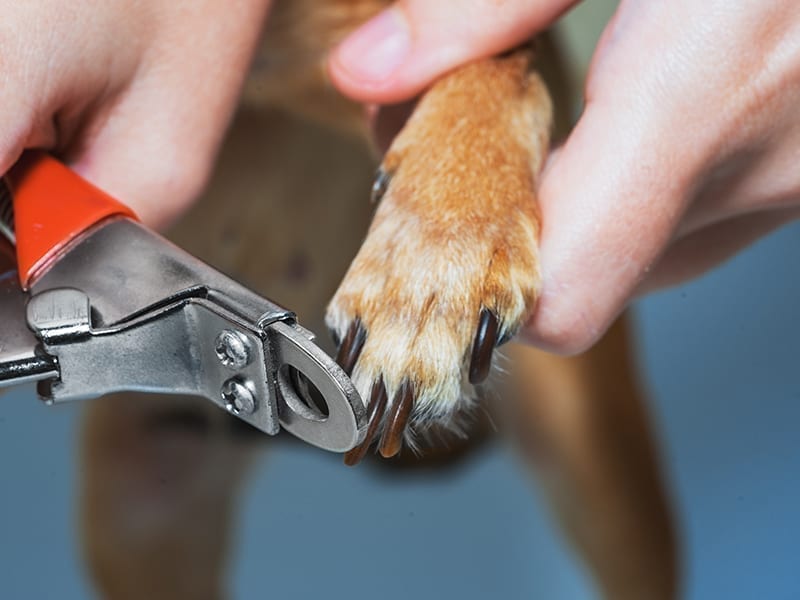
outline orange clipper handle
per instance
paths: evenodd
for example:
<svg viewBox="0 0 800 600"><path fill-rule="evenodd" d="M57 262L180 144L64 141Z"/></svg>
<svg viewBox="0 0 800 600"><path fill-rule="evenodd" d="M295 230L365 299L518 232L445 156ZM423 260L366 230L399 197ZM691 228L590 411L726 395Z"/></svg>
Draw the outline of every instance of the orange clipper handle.
<svg viewBox="0 0 800 600"><path fill-rule="evenodd" d="M17 267L22 289L28 289L33 279L44 271L75 238L97 223L112 216L123 216L138 220L131 209L86 181L58 160L41 151L27 151L5 176L14 203L14 227L16 240Z"/></svg>

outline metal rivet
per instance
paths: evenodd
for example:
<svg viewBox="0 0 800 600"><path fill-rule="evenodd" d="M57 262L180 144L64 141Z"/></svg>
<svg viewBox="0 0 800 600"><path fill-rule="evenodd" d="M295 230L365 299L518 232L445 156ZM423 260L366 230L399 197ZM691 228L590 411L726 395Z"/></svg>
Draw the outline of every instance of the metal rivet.
<svg viewBox="0 0 800 600"><path fill-rule="evenodd" d="M250 363L252 354L251 349L251 343L247 336L238 331L230 330L223 330L217 337L215 343L215 351L218 358L223 365L236 369L242 369Z"/></svg>
<svg viewBox="0 0 800 600"><path fill-rule="evenodd" d="M247 415L253 413L255 409L255 394L250 383L242 378L235 377L224 382L221 389L221 396L227 410L235 415Z"/></svg>

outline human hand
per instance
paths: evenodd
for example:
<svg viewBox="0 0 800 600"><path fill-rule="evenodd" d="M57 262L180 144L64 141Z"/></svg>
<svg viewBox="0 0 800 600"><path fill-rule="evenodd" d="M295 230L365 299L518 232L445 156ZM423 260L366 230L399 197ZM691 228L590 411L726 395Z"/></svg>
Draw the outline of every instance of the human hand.
<svg viewBox="0 0 800 600"><path fill-rule="evenodd" d="M44 148L55 152L83 177L130 205L147 224L162 225L175 217L200 192L210 171L215 153L235 106L267 10L268 0L174 0L168 3L157 0L97 0L89 2L64 2L57 0L0 1L3 17L0 23L0 78L0 173L5 173L26 148Z"/></svg>
<svg viewBox="0 0 800 600"><path fill-rule="evenodd" d="M530 342L559 353L578 353L593 344L635 294L682 281L713 267L757 238L800 215L800 169L800 17L794 0L746 0L733 7L724 1L655 3L642 0L623 0L596 49L586 84L584 113L564 145L554 152L541 178L539 198L543 223L540 253L543 281L538 307L522 335ZM435 77L464 62L512 47L556 20L575 0L518 0L433 3L422 0L403 0L354 34L333 53L328 67L335 83L346 94L365 102L395 103L418 93Z"/></svg>

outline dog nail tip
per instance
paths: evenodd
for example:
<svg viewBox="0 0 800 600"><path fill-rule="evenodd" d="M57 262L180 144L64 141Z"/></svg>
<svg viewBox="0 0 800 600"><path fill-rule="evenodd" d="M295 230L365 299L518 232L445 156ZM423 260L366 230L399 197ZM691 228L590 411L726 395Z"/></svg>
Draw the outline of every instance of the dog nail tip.
<svg viewBox="0 0 800 600"><path fill-rule="evenodd" d="M379 449L380 454L385 458L391 458L398 454L402 448L403 437L414 403L414 393L413 388L410 383L404 382L396 394L387 417L387 422L380 440Z"/></svg>
<svg viewBox="0 0 800 600"><path fill-rule="evenodd" d="M493 312L487 309L483 309L480 314L479 321L472 350L468 378L470 384L476 385L485 381L490 371L493 352L497 344L498 334L498 318Z"/></svg>
<svg viewBox="0 0 800 600"><path fill-rule="evenodd" d="M353 467L357 466L361 462L365 455L365 451L362 452L360 447L357 447L344 454L343 461L344 464L349 467Z"/></svg>
<svg viewBox="0 0 800 600"><path fill-rule="evenodd" d="M401 444L390 446L384 447L382 446L379 450L382 457L388 459L395 457L400 452L401 448Z"/></svg>
<svg viewBox="0 0 800 600"><path fill-rule="evenodd" d="M394 433L386 439L382 439L378 449L379 452L382 457L387 459L392 458L399 454L402 449L403 428L398 433Z"/></svg>

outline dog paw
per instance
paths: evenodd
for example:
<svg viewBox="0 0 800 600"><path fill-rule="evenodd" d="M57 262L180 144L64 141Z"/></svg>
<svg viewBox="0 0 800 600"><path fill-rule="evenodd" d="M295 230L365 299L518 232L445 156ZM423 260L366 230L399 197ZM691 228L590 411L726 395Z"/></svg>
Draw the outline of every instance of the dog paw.
<svg viewBox="0 0 800 600"><path fill-rule="evenodd" d="M368 406L369 424L363 444L346 455L347 464L357 464L375 441L382 456L389 457L433 428L461 432L462 416L475 404L473 387L487 380L495 348L512 337L533 310L539 283L537 252L539 222L535 196L536 179L548 146L551 115L550 102L543 84L530 69L528 52L520 52L466 66L438 82L421 100L387 153L373 187L373 199L379 204L365 241L328 308L327 322L339 346L338 361L350 375Z"/></svg>

